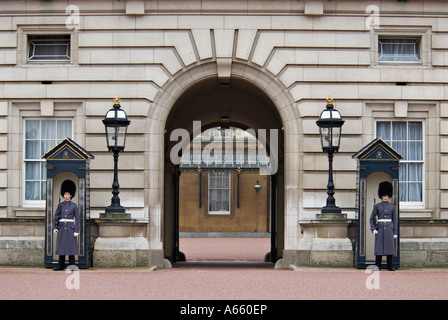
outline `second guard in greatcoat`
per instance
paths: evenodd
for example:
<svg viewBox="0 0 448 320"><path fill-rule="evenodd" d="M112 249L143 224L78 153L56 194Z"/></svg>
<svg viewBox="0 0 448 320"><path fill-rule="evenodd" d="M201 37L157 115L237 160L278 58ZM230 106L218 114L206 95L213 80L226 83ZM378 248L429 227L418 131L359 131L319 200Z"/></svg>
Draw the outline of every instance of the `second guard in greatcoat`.
<svg viewBox="0 0 448 320"><path fill-rule="evenodd" d="M77 238L79 234L79 225L80 219L78 207L75 203L71 201L76 191L76 186L73 181L67 180L62 183L61 190L61 194L65 200L59 204L56 210L53 221L54 231L57 235L56 254L59 254L59 265L53 269L56 270L65 270L65 256L69 255L69 265L75 265L75 255L79 254Z"/></svg>
<svg viewBox="0 0 448 320"><path fill-rule="evenodd" d="M382 201L374 205L374 207L370 217L370 229L375 234L374 253L376 257L376 261L375 265L380 269L381 265L382 256L387 255L387 269L391 271L395 270L392 264L392 259L396 252L395 245L395 240L398 235L398 216L396 206L388 201L392 198L393 190L392 184L388 181L384 181L379 184L378 194Z"/></svg>

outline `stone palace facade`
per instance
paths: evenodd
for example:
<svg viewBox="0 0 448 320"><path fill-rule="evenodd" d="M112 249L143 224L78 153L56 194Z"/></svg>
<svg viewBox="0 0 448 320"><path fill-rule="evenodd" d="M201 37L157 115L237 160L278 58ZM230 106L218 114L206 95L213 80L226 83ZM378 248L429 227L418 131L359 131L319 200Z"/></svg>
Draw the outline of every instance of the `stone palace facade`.
<svg viewBox="0 0 448 320"><path fill-rule="evenodd" d="M47 186L45 161L41 156L67 136L96 157L90 163L90 215L93 266L153 266L167 268L178 259L179 216L183 218L179 198L188 190L194 199L200 196L189 184L178 183L183 174L193 175L189 180L199 182L195 175L203 174L201 188L206 188L193 206L202 205L201 217L210 223L227 214L229 219L238 219L237 201L256 200L253 184L260 182L265 212L263 228L271 233L271 251L267 257L278 268L289 268L290 264L317 266L353 266L360 233L366 235L368 261L372 259L370 231L358 224L360 201L364 201L369 215L376 197L378 182L389 177L378 173L368 177L366 199L359 197L359 165L352 156L376 138L380 138L401 155L399 190L395 198L400 210L400 266L447 266L448 262L448 28L448 2L416 0L322 1L284 0L269 1L239 0L222 1L206 0L87 1L25 0L14 1L2 0L0 4L0 265L43 265ZM261 173L262 159L250 166L250 155L239 160L234 153L227 166L200 167L204 160L192 163L187 174L179 165L177 149L183 131L193 140L198 121L200 132L214 128L225 134L225 128L253 130L258 138L267 131L270 171ZM116 95L131 121L124 150L119 159L120 199L130 217L117 219L103 217L104 208L110 204L113 169L112 153L108 152L102 120ZM321 146L317 121L330 95L344 120L340 148L333 158L336 204L343 210L340 216L322 216L320 211L327 197L328 159ZM220 200L225 188L238 188L239 168L243 179L259 171L259 175L241 186L242 190Z"/></svg>

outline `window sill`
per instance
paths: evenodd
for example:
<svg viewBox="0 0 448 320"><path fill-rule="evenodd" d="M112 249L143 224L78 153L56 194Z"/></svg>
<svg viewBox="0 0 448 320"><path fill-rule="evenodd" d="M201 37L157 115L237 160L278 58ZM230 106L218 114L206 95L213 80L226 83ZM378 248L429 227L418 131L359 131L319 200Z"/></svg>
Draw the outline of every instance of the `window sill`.
<svg viewBox="0 0 448 320"><path fill-rule="evenodd" d="M47 60L45 61L28 61L27 60L26 65L40 65L38 66L45 65L68 65L73 64L73 61L69 60Z"/></svg>
<svg viewBox="0 0 448 320"><path fill-rule="evenodd" d="M427 209L418 209L414 210L405 208L400 208L400 213L399 211L400 219L406 218L404 219L430 219L432 216L432 212L434 211Z"/></svg>
<svg viewBox="0 0 448 320"><path fill-rule="evenodd" d="M208 215L211 216L230 216L230 212L226 212L212 211L213 212L208 212Z"/></svg>
<svg viewBox="0 0 448 320"><path fill-rule="evenodd" d="M379 61L378 64L380 66L421 66L423 65L421 61L419 62L415 62L401 61L403 62L397 61Z"/></svg>
<svg viewBox="0 0 448 320"><path fill-rule="evenodd" d="M14 210L15 214L15 217L45 217L45 208L38 207L35 207L31 208L17 208Z"/></svg>

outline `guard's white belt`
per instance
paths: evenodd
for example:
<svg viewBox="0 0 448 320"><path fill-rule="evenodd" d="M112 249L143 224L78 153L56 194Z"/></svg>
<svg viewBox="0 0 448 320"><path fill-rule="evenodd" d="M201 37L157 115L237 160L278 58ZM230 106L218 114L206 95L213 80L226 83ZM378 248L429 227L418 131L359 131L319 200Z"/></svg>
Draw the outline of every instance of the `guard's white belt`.
<svg viewBox="0 0 448 320"><path fill-rule="evenodd" d="M378 219L378 222L392 222L392 219Z"/></svg>
<svg viewBox="0 0 448 320"><path fill-rule="evenodd" d="M63 223L68 222L74 222L74 219L60 219L59 222L65 222Z"/></svg>

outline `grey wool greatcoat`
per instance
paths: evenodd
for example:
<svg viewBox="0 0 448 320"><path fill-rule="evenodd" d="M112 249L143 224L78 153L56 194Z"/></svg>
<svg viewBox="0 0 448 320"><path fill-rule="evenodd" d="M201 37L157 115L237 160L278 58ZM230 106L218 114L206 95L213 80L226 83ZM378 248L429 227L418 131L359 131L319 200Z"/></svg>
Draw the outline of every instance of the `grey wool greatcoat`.
<svg viewBox="0 0 448 320"><path fill-rule="evenodd" d="M62 201L58 206L54 216L53 223L54 228L58 228L56 250L56 254L61 255L78 255L78 244L77 237L74 236L74 232L79 233L79 220L80 222L78 206L71 201ZM73 222L61 222L60 219L70 219L75 221Z"/></svg>
<svg viewBox="0 0 448 320"><path fill-rule="evenodd" d="M379 232L375 236L374 251L374 255L378 256L389 255L395 255L395 242L394 235L398 235L398 217L397 210L395 205L388 202L380 202L375 204L372 212L370 218L370 227L371 231L377 230ZM390 219L391 221L386 222L378 221L384 219Z"/></svg>

